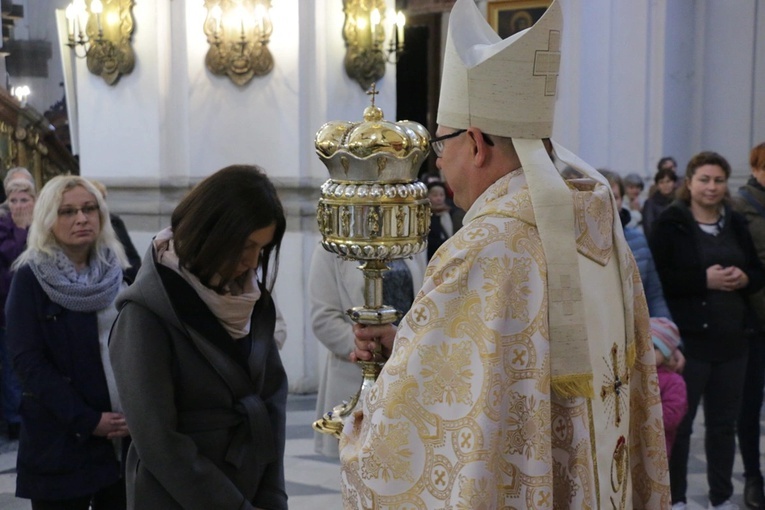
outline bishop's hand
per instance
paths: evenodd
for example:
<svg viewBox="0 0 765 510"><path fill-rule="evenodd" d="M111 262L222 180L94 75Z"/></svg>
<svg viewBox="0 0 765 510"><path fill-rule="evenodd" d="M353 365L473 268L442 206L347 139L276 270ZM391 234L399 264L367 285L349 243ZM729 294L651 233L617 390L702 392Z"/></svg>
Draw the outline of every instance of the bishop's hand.
<svg viewBox="0 0 765 510"><path fill-rule="evenodd" d="M375 349L381 345L383 359L388 359L391 353L392 348L397 330L392 324L380 325L372 325L354 324L353 330L356 337L355 344L355 349L349 355L351 361L372 361Z"/></svg>

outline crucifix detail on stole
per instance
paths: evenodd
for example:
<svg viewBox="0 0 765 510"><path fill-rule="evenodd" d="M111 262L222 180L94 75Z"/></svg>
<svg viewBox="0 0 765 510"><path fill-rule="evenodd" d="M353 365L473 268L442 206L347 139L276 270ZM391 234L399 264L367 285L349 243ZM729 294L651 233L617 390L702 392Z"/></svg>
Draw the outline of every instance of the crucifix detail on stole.
<svg viewBox="0 0 765 510"><path fill-rule="evenodd" d="M620 363L620 359L618 347L614 342L610 352L610 360L603 359L609 367L609 372L605 376L606 383L602 386L600 396L604 403L608 407L612 407L614 412L614 422L617 427L620 425L622 417L622 407L626 405L626 398L622 400L623 395L629 382L629 373L625 363ZM624 367L620 373L620 365L624 365Z"/></svg>

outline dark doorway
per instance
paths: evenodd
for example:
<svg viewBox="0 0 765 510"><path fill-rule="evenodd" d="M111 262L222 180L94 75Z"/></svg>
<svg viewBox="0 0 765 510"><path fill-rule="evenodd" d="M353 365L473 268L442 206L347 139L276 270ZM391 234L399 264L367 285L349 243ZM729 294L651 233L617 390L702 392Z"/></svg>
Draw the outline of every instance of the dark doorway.
<svg viewBox="0 0 765 510"><path fill-rule="evenodd" d="M397 83L396 87L397 97L397 105L396 118L400 120L409 120L418 122L427 128L432 136L436 129L436 116L440 83L441 59L440 39L441 27L441 13L413 16L407 20L405 31L405 50L401 55L396 66ZM427 172L437 172L434 156L429 156L428 161L420 168L420 175Z"/></svg>

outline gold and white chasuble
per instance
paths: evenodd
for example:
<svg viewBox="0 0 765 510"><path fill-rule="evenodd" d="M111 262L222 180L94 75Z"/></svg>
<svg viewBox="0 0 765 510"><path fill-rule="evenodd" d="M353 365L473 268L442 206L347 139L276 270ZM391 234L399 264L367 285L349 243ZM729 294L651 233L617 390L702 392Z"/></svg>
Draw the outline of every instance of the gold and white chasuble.
<svg viewBox="0 0 765 510"><path fill-rule="evenodd" d="M572 190L584 304L598 303L585 309L594 377L594 398L563 398L552 393L547 308L546 265L523 170L516 170L494 183L469 210L465 225L437 251L427 269L424 285L400 327L390 359L354 417L346 422L341 443L343 501L346 509L434 509L457 510L532 509L665 509L671 506L660 399L646 305L638 272L628 250L623 261L632 270L635 298L635 346L626 347L621 277L614 247L612 198L607 187L590 181ZM552 299L566 299L565 293Z"/></svg>

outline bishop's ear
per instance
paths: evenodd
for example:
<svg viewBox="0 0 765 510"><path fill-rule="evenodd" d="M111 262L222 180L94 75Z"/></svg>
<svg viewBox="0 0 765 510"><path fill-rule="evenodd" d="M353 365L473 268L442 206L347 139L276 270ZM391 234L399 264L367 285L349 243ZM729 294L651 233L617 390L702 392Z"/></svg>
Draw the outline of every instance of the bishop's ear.
<svg viewBox="0 0 765 510"><path fill-rule="evenodd" d="M471 143L471 148L475 166L481 166L486 162L487 156L487 152L494 144L490 137L484 133L479 128L471 127L467 131L467 135L470 139Z"/></svg>

